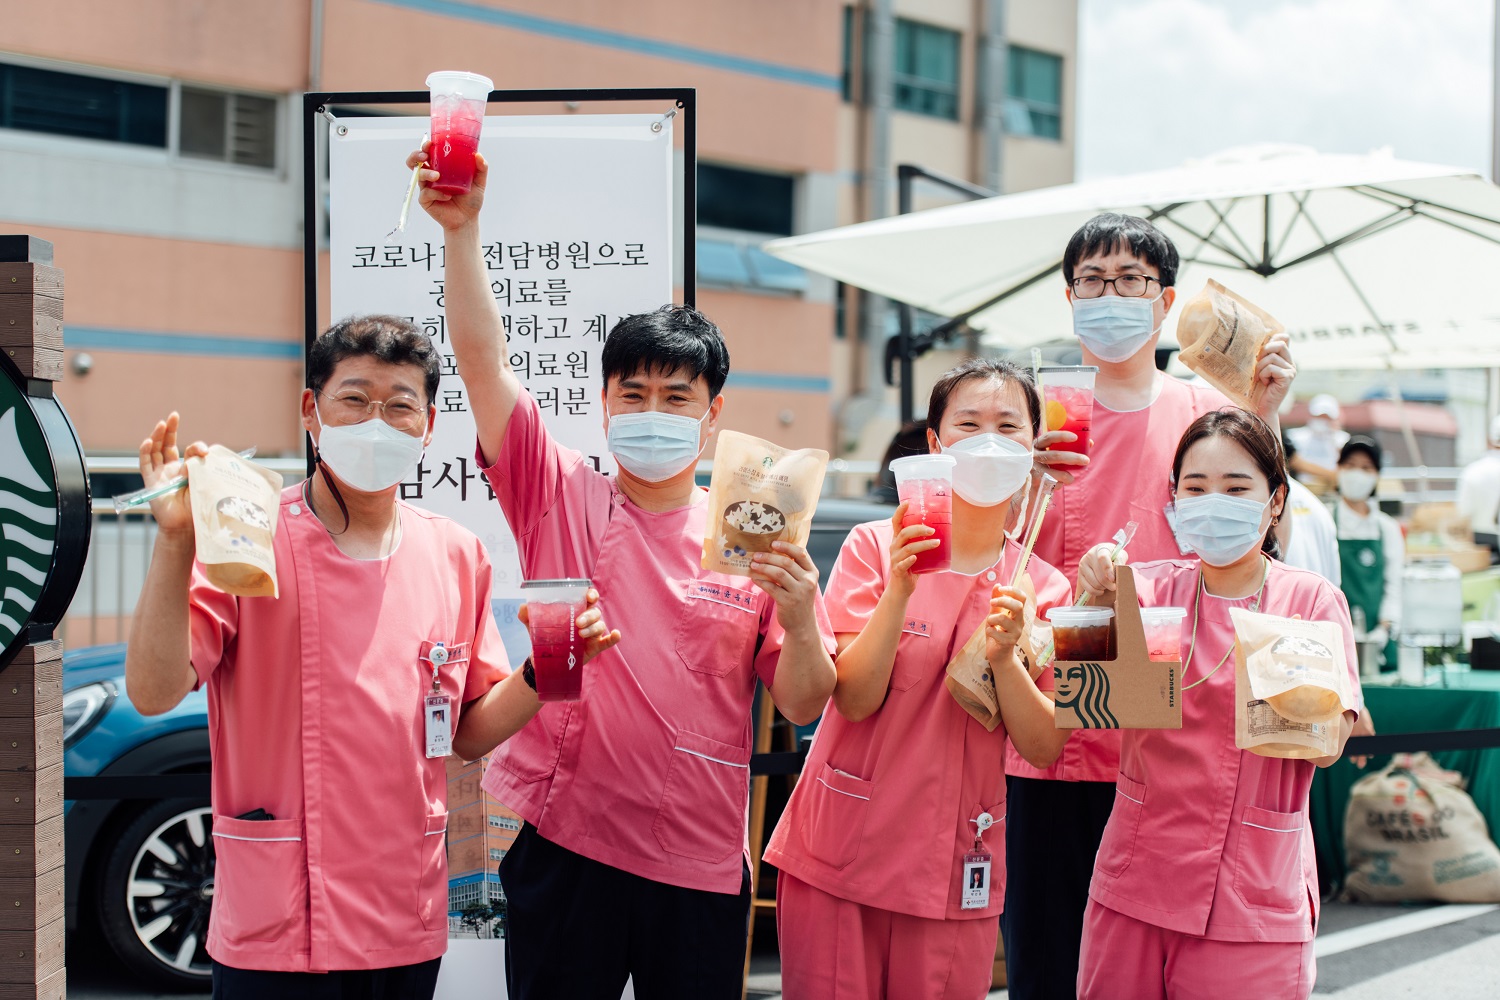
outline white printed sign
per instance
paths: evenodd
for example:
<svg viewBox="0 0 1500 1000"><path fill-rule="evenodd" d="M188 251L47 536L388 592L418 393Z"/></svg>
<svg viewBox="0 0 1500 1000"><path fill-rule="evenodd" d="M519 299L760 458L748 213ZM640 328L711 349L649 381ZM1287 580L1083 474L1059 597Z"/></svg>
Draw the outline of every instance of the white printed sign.
<svg viewBox="0 0 1500 1000"><path fill-rule="evenodd" d="M546 423L560 442L589 456L603 471L614 471L604 441L599 363L605 334L622 315L654 309L672 300L673 195L671 123L658 115L488 116L479 148L491 167L481 225L485 262L505 324L511 365L541 406ZM445 359L434 436L415 482L402 484L402 498L455 519L484 539L495 565L495 611L513 658L525 635L515 621L521 577L514 540L475 459L475 430L464 386L457 375L443 311L443 241L441 229L414 203L406 230L387 245L384 236L395 225L410 176L403 162L427 131L427 117L341 119L346 134L330 129L331 317L384 312L410 318L434 339Z"/></svg>

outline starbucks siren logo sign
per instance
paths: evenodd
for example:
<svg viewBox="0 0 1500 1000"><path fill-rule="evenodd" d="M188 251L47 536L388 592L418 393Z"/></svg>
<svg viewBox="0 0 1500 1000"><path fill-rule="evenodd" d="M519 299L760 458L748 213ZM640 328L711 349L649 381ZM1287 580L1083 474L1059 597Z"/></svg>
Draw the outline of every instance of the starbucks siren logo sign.
<svg viewBox="0 0 1500 1000"><path fill-rule="evenodd" d="M0 589L0 651L9 648L25 626L39 600L53 562L57 536L58 496L45 437L28 401L9 378L0 378Z"/></svg>

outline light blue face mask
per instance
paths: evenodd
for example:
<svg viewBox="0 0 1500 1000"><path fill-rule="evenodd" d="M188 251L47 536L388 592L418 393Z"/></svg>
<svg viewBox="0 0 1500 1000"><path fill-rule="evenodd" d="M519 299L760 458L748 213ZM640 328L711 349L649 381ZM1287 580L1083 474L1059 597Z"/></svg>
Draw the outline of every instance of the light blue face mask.
<svg viewBox="0 0 1500 1000"><path fill-rule="evenodd" d="M1154 321L1154 305L1160 297L1151 298L1104 295L1089 299L1074 297L1072 301L1074 331L1085 348L1098 359L1107 362L1121 362L1133 356L1143 348L1157 331Z"/></svg>
<svg viewBox="0 0 1500 1000"><path fill-rule="evenodd" d="M607 433L607 448L621 466L638 479L652 483L663 482L682 472L694 463L703 450L705 442L700 442L700 430L707 413L701 419L654 411L610 415Z"/></svg>
<svg viewBox="0 0 1500 1000"><path fill-rule="evenodd" d="M1216 567L1231 566L1263 543L1267 528L1261 524L1269 501L1261 502L1225 494L1214 493L1183 498L1166 508L1167 519L1181 548L1187 552L1197 553L1204 563Z"/></svg>

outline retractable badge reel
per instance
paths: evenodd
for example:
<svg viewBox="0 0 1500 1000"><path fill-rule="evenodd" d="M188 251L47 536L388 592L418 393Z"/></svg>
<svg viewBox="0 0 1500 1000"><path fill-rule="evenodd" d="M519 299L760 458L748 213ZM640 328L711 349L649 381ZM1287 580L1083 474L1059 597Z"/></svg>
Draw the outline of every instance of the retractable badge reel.
<svg viewBox="0 0 1500 1000"><path fill-rule="evenodd" d="M983 836L994 824L994 817L987 812L983 812L976 818L969 821L977 827L972 849L963 856L961 894L961 909L967 910L988 908L990 904L990 884L992 856L983 843Z"/></svg>
<svg viewBox="0 0 1500 1000"><path fill-rule="evenodd" d="M451 697L441 692L440 669L449 659L448 649L441 643L436 643L430 651L427 658L432 667L432 679L430 691L424 698L424 711L426 742L426 757L431 758L442 758L451 754L452 726L451 708L453 703Z"/></svg>

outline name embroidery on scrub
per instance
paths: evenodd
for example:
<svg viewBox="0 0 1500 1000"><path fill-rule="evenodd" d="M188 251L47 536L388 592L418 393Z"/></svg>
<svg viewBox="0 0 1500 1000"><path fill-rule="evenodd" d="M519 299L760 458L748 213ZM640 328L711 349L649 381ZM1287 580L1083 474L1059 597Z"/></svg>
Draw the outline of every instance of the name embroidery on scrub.
<svg viewBox="0 0 1500 1000"><path fill-rule="evenodd" d="M908 617L905 621L902 631L905 633L925 637L931 637L931 624L926 620L913 617Z"/></svg>
<svg viewBox="0 0 1500 1000"><path fill-rule="evenodd" d="M749 613L756 613L758 609L758 599L755 591L741 589L705 580L694 580L689 582L687 589L687 598L691 600L703 600L734 607Z"/></svg>

